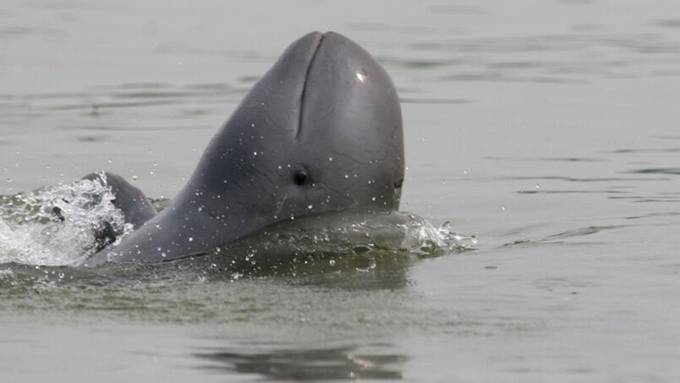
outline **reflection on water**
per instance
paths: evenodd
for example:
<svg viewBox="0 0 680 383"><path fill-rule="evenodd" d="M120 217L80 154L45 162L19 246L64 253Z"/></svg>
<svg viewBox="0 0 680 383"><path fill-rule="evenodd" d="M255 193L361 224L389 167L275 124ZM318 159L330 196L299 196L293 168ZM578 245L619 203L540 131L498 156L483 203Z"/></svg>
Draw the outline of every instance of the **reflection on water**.
<svg viewBox="0 0 680 383"><path fill-rule="evenodd" d="M393 345L380 344L376 345L350 346L304 349L297 345L293 348L266 349L261 345L242 344L233 347L207 350L195 353L194 357L209 363L199 366L207 371L246 374L257 374L268 380L281 381L315 381L355 379L364 380L376 379L389 381L402 380L401 365L407 360L407 356L391 353Z"/></svg>
<svg viewBox="0 0 680 383"><path fill-rule="evenodd" d="M79 382L86 371L96 381L126 380L241 381L252 376L264 380L368 379L430 381L677 381L680 335L677 309L680 267L676 257L680 194L677 97L680 87L680 8L676 1L610 0L359 2L177 2L6 0L0 5L0 196L71 181L100 168L120 173L163 204L183 185L213 133L288 42L311 30L338 30L362 44L384 64L398 88L404 114L408 171L403 206L437 224L451 220L454 230L479 236L478 250L463 255L418 259L351 249L351 256L335 261L303 257L286 269L264 268L246 276L205 258L152 267L115 267L93 270L8 264L0 265L0 339L21 339L0 349L0 368L6 381L44 381L46 376ZM156 338L150 329L171 327ZM212 340L196 346L196 338Z"/></svg>

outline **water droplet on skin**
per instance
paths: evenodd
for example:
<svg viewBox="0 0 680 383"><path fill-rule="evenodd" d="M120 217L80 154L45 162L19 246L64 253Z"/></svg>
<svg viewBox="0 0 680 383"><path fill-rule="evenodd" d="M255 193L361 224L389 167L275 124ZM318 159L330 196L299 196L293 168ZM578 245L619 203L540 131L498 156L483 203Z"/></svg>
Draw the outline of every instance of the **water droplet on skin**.
<svg viewBox="0 0 680 383"><path fill-rule="evenodd" d="M336 262L334 259L333 259L329 260L330 267L331 266L335 266Z"/></svg>
<svg viewBox="0 0 680 383"><path fill-rule="evenodd" d="M137 180L138 178L138 176L137 175L133 175L132 178L133 180Z"/></svg>
<svg viewBox="0 0 680 383"><path fill-rule="evenodd" d="M346 173L344 176L345 179L348 179L349 177L348 173L347 175Z"/></svg>
<svg viewBox="0 0 680 383"><path fill-rule="evenodd" d="M309 205L306 207L310 210L313 209L313 205L309 204L311 205Z"/></svg>
<svg viewBox="0 0 680 383"><path fill-rule="evenodd" d="M535 187L535 189L539 190L541 187L541 185L540 184L536 184Z"/></svg>
<svg viewBox="0 0 680 383"><path fill-rule="evenodd" d="M189 237L188 240L189 242L193 242L193 237Z"/></svg>
<svg viewBox="0 0 680 383"><path fill-rule="evenodd" d="M112 164L113 163L112 159L108 159L107 162L108 164Z"/></svg>
<svg viewBox="0 0 680 383"><path fill-rule="evenodd" d="M332 162L333 161L333 157L329 157L328 160Z"/></svg>
<svg viewBox="0 0 680 383"><path fill-rule="evenodd" d="M501 209L501 211L506 211L506 207L504 206L502 206Z"/></svg>

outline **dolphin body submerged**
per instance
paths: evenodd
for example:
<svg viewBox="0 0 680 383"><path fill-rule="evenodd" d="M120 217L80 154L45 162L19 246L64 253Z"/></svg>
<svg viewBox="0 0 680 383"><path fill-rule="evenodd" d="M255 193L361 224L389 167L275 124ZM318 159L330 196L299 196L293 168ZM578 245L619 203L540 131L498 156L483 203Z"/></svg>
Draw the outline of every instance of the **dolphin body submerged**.
<svg viewBox="0 0 680 383"><path fill-rule="evenodd" d="M312 32L292 43L268 72L255 84L229 119L212 139L189 180L169 206L155 216L146 205L142 209L145 222L116 244L104 249L85 261L84 266L93 266L109 262L118 263L157 262L204 254L282 222L310 216L332 214L387 214L398 210L404 175L403 127L399 101L394 85L385 71L370 54L348 38L333 32ZM127 205L149 201L142 197L122 199L117 206L125 212L141 210ZM119 186L117 193L125 193Z"/></svg>

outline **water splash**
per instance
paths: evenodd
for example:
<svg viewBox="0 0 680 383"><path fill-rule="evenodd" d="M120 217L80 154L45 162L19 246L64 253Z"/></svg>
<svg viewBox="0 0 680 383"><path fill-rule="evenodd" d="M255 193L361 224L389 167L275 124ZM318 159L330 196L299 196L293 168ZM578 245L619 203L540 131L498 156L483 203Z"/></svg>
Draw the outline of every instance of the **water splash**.
<svg viewBox="0 0 680 383"><path fill-rule="evenodd" d="M260 232L227 246L201 258L200 267L208 265L218 273L235 273L236 279L244 275L290 274L294 276L319 274L324 272L385 270L394 268L401 269L412 260L460 253L476 249L477 238L453 232L449 221L438 227L418 215L400 212L387 213L350 213L310 216L275 224Z"/></svg>
<svg viewBox="0 0 680 383"><path fill-rule="evenodd" d="M416 215L410 214L408 223L404 224L405 234L402 247L412 253L422 257L440 255L444 253L468 251L476 249L477 242L477 238L473 236L456 233L453 229L450 221L445 221L442 225L437 227L425 219Z"/></svg>
<svg viewBox="0 0 680 383"><path fill-rule="evenodd" d="M113 230L118 239L132 230L132 225L125 222L123 213L113 205L115 197L106 181L106 176L102 174L101 179L89 180L80 180L75 182L37 190L28 194L19 194L8 196L0 196L0 263L14 263L52 266L77 264L98 250L101 245L98 235L103 230Z"/></svg>
<svg viewBox="0 0 680 383"><path fill-rule="evenodd" d="M101 238L108 232L119 241L125 235L132 231L132 225L126 222L123 214L113 203L115 196L106 181L106 176L102 174L93 180L84 179L75 182L37 190L32 193L0 196L0 263L53 266L71 266L80 264L107 244ZM337 214L298 220L277 224L235 246L227 246L223 249L229 256L217 250L217 257L239 258L238 248L246 249L246 254L257 252L258 256L244 257L249 267L259 265L262 259L277 263L290 259L296 259L298 254L310 254L316 257L323 254L356 255L369 258L377 251L401 251L421 258L461 252L475 248L477 238L454 233L449 222L437 227L422 217L407 213L384 214ZM157 207L162 208L168 201L164 199L155 201Z"/></svg>

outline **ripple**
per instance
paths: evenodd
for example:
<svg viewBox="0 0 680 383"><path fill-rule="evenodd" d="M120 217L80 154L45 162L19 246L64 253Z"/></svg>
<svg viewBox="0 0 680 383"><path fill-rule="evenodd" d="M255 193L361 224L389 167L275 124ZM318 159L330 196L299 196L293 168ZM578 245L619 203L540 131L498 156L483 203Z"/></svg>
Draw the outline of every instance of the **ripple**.
<svg viewBox="0 0 680 383"><path fill-rule="evenodd" d="M680 175L680 168L644 168L646 169L642 169L632 170L627 173L640 174L653 174L676 175Z"/></svg>
<svg viewBox="0 0 680 383"><path fill-rule="evenodd" d="M680 41L655 33L607 33L597 25L574 30L570 33L540 34L520 36L464 37L451 38L449 32L438 37L420 41L406 40L401 50L409 55L380 55L380 62L414 71L421 75L430 72L436 75L435 81L506 82L520 82L554 84L586 84L598 79L621 79L656 76L662 73L666 76L680 75L676 69L680 54ZM647 60L645 55L668 55L666 60ZM508 58L520 54L521 58Z"/></svg>
<svg viewBox="0 0 680 383"><path fill-rule="evenodd" d="M547 236L542 241L552 241L552 240L569 238L587 236L599 233L603 231L617 229L629 226L627 225L605 225L601 226L589 226L565 231L555 234Z"/></svg>
<svg viewBox="0 0 680 383"><path fill-rule="evenodd" d="M622 191L618 190L520 190L515 193L520 194L626 194L627 192Z"/></svg>
<svg viewBox="0 0 680 383"><path fill-rule="evenodd" d="M609 199L625 200L629 200L635 203L676 203L680 201L680 194L672 195L668 195L658 194L656 195L645 195L623 196L608 196Z"/></svg>
<svg viewBox="0 0 680 383"><path fill-rule="evenodd" d="M653 20L651 23L654 25L665 28L680 28L680 19L660 19L658 20Z"/></svg>
<svg viewBox="0 0 680 383"><path fill-rule="evenodd" d="M492 156L486 156L485 159L493 160L508 161L538 161L561 162L607 162L610 160L602 158L582 157L514 157Z"/></svg>
<svg viewBox="0 0 680 383"><path fill-rule="evenodd" d="M165 83L148 82L150 83L126 83L115 85L103 85L95 86L85 91L72 92L38 93L15 95L0 94L0 99L5 100L0 105L3 110L2 118L6 119L12 116L28 116L35 117L47 114L52 115L56 112L65 112L80 111L88 116L96 117L106 113L122 110L159 107L189 105L193 110L196 104L203 106L222 106L226 101L235 102L246 90L240 86L235 86L225 83L201 83L182 85L176 85Z"/></svg>
<svg viewBox="0 0 680 383"><path fill-rule="evenodd" d="M624 217L624 219L629 220L635 220L648 218L665 217L673 217L680 216L680 212L658 212L654 213L650 213L641 215L632 216L628 216Z"/></svg>
<svg viewBox="0 0 680 383"><path fill-rule="evenodd" d="M617 149L606 153L616 154L639 153L673 153L680 152L680 148L652 148L640 149L625 148L621 149Z"/></svg>
<svg viewBox="0 0 680 383"><path fill-rule="evenodd" d="M471 102L470 100L461 98L421 98L405 97L401 97L399 102L406 104L451 104L449 105L458 104L466 104Z"/></svg>
<svg viewBox="0 0 680 383"><path fill-rule="evenodd" d="M0 37L4 36L7 37L21 37L25 36L38 35L50 37L63 37L67 35L66 32L60 29L52 28L42 28L19 26L0 26Z"/></svg>
<svg viewBox="0 0 680 383"><path fill-rule="evenodd" d="M436 4L431 6L430 7L430 11L435 14L443 14L466 15L481 15L487 13L480 7L471 5L463 4Z"/></svg>
<svg viewBox="0 0 680 383"><path fill-rule="evenodd" d="M560 245L574 245L578 246L582 244L582 242L565 242L564 240L594 235L604 231L614 230L631 226L632 225L592 225L563 231L534 239L527 238L514 240L501 245L502 248L521 246L529 246Z"/></svg>
<svg viewBox="0 0 680 383"><path fill-rule="evenodd" d="M568 182L590 183L599 182L608 182L651 181L666 181L670 178L636 178L614 177L578 177L556 176L514 176L510 177L497 177L497 179L504 180L556 180Z"/></svg>

